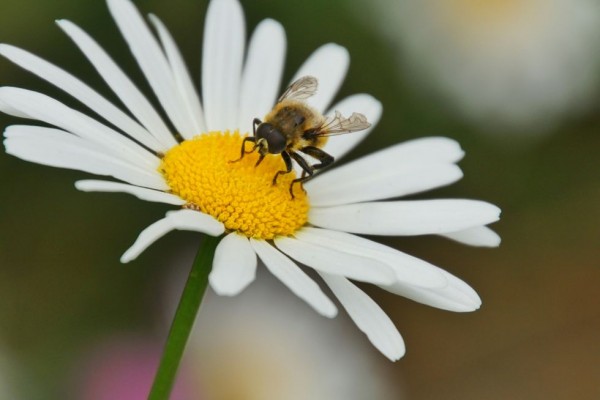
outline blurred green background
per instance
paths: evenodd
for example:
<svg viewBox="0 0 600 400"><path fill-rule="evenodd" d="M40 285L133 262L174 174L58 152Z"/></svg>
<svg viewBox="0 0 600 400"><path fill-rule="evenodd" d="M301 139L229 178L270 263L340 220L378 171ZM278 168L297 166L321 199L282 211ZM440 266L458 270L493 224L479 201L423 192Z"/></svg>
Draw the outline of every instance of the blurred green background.
<svg viewBox="0 0 600 400"><path fill-rule="evenodd" d="M493 227L504 239L499 249L474 249L434 237L404 238L386 242L442 267L473 285L483 299L483 309L471 314L455 314L423 306L370 287L364 287L392 317L407 343L407 355L395 364L380 360L400 392L413 399L600 399L600 156L600 89L584 110L566 117L543 132L470 123L445 96L414 82L402 70L402 50L378 32L380 21L375 14L361 12L367 2L322 1L284 2L242 0L249 32L266 16L280 21L287 31L288 49L284 83L312 51L325 42L336 42L348 48L352 59L347 79L337 99L356 92L369 92L384 103L384 117L368 139L350 155L350 159L398 142L425 136L447 136L459 141L467 155L460 165L466 176L455 185L417 196L421 198L450 197L483 199L502 207L502 220ZM88 175L25 163L2 152L0 156L0 346L10 358L17 391L23 390L24 399L68 399L72 370L85 346L112 332L129 331L160 335L165 329L155 309L164 301L165 281L170 279L172 254L197 245L200 235L180 232L169 234L134 262L122 266L118 259L145 226L163 216L168 207L139 201L126 195L81 193L74 189L73 182ZM2 0L0 7L0 41L22 47L70 71L111 100L115 98L80 53L52 21L58 18L71 19L96 38L146 93L150 92L102 1L76 1ZM171 30L197 82L199 75L203 25L207 2L195 0L137 0L136 5L144 12L157 14ZM78 104L58 90L3 59L0 63L0 84L39 90L78 108ZM0 127L21 122L0 114Z"/></svg>

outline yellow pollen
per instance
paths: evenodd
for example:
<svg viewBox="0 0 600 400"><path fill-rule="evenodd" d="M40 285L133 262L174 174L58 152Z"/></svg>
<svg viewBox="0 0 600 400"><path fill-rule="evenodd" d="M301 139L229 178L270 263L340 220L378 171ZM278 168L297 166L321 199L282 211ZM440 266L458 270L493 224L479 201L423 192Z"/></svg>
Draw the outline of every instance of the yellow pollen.
<svg viewBox="0 0 600 400"><path fill-rule="evenodd" d="M294 185L294 200L290 194L289 190L292 180L296 177L294 171L279 176L276 185L271 184L276 171L285 170L285 165L280 155L268 155L259 166L255 167L258 157L258 152L246 154L242 160L235 162L230 161L239 159L243 138L238 132L232 133L211 132L183 142L166 153L159 168L172 192L186 201L187 207L199 210L214 217L223 223L228 231L235 231L250 237L264 239L272 239L276 236L286 236L292 234L306 223L309 206L308 198L298 184ZM246 149L251 150L251 143L246 143Z"/></svg>

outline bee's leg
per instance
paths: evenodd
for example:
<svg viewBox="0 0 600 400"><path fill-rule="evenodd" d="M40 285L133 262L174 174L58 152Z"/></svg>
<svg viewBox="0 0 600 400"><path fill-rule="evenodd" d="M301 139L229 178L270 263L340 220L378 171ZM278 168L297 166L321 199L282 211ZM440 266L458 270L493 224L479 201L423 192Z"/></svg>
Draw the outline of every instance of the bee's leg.
<svg viewBox="0 0 600 400"><path fill-rule="evenodd" d="M243 139L243 140L241 148L241 155L239 159L229 161L229 163L237 162L243 159L244 155L247 153L251 153L256 150L257 146L255 137L247 137ZM255 143L253 147L250 151L246 151L245 148L245 143L247 142L251 142Z"/></svg>
<svg viewBox="0 0 600 400"><path fill-rule="evenodd" d="M286 166L286 170L281 170L277 172L273 178L272 183L272 185L275 185L277 181L278 176L282 174L286 174L291 172L292 170L292 161L289 154L285 151L284 150L281 154Z"/></svg>
<svg viewBox="0 0 600 400"><path fill-rule="evenodd" d="M244 138L241 149L241 154L239 159L229 161L229 163L237 162L243 159L243 158L245 154L254 152L258 146L257 147L256 140L256 127L262 123L261 119L255 118L254 117L253 124L253 136ZM254 143L254 145L250 151L246 151L245 148L245 143L249 141ZM256 165L258 165L262 159L261 157Z"/></svg>
<svg viewBox="0 0 600 400"><path fill-rule="evenodd" d="M293 199L295 197L293 193L293 187L295 183L300 183L302 190L305 191L302 185L303 182L307 180L312 176L314 172L314 168L303 158L298 154L290 151L290 156L298 163L303 170L302 177L293 180L290 186L289 190Z"/></svg>
<svg viewBox="0 0 600 400"><path fill-rule="evenodd" d="M320 163L312 165L311 168L314 170L319 170L327 167L334 162L334 157L319 148L312 146L307 146L307 147L300 149L300 151L320 161ZM305 177L303 173L303 179L308 180L313 174L308 174L311 176Z"/></svg>
<svg viewBox="0 0 600 400"><path fill-rule="evenodd" d="M312 146L307 146L307 147L300 149L300 151L320 161L321 162L310 166L307 161L299 155L295 153L291 153L292 158L302 167L303 171L301 177L294 180L290 187L290 192L294 199L293 190L293 184L299 183L304 191L303 183L311 179L316 171L324 168L330 165L334 162L334 157L325 152L319 148Z"/></svg>

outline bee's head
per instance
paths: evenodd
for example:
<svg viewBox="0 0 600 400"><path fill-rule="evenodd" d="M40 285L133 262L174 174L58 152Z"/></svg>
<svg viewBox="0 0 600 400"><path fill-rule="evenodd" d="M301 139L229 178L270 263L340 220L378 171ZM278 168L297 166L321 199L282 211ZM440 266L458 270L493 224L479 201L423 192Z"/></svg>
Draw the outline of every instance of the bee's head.
<svg viewBox="0 0 600 400"><path fill-rule="evenodd" d="M260 123L256 130L256 142L259 152L263 156L267 154L279 154L285 150L287 141L286 136L269 123Z"/></svg>

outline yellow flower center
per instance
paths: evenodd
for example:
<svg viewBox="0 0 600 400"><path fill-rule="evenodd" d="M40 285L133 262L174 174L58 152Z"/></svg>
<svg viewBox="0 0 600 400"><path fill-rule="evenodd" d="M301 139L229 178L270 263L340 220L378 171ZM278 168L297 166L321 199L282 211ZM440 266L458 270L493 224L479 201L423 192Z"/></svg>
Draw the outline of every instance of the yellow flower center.
<svg viewBox="0 0 600 400"><path fill-rule="evenodd" d="M272 185L272 180L277 171L285 170L285 165L280 155L268 155L259 166L254 167L258 159L258 152L246 154L240 161L230 162L240 158L243 137L238 132L232 133L210 132L185 141L169 150L163 157L159 170L164 176L172 192L187 201L187 207L195 209L210 215L222 222L228 231L236 231L250 237L265 239L272 239L276 236L286 236L292 234L306 223L309 206L308 198L298 184L294 185L294 199L290 194L290 186L295 176L295 172L279 175L276 185ZM247 142L246 149L250 149L251 145Z"/></svg>

